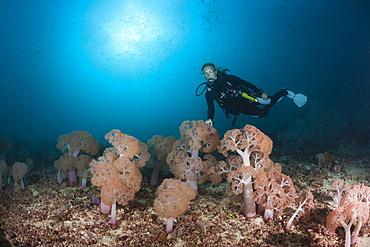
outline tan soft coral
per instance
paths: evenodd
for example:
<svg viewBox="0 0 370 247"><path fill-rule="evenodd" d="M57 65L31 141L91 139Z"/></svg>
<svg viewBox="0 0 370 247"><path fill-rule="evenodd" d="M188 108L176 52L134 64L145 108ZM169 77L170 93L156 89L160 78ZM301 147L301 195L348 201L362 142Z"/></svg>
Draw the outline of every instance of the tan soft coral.
<svg viewBox="0 0 370 247"><path fill-rule="evenodd" d="M147 145L150 155L151 159L149 161L149 166L153 167L153 170L150 182L151 187L152 186L156 186L158 183L158 178L159 172L163 169L167 168L168 170L168 165L166 161L166 159L168 155L172 150L172 148L174 144L177 140L176 138L172 136L166 137L166 138L160 135L156 135L151 138L151 139L147 141Z"/></svg>
<svg viewBox="0 0 370 247"><path fill-rule="evenodd" d="M231 155L226 158L226 161L219 161L214 165L208 168L208 175L210 179L213 183L219 183L224 179L222 178L227 178L229 172L233 171L237 171L242 165L242 159L240 156L236 155Z"/></svg>
<svg viewBox="0 0 370 247"><path fill-rule="evenodd" d="M295 197L295 189L293 185L292 180L287 176L278 172L266 172L260 171L256 177L255 181L255 189L253 199L257 204L261 204L264 208L264 219L272 219L274 216L274 214L281 215L285 207L289 205L293 201Z"/></svg>
<svg viewBox="0 0 370 247"><path fill-rule="evenodd" d="M19 162L15 162L12 167L12 175L15 182L16 182L20 181L22 190L25 190L24 182L23 181L23 177L26 175L27 171L27 165L24 163Z"/></svg>
<svg viewBox="0 0 370 247"><path fill-rule="evenodd" d="M140 184L142 180L141 174L137 167L128 159L124 157L119 158L114 156L114 155L111 149L102 156L97 159L99 160L93 160L90 164L92 176L92 184L102 188L100 196L101 196L101 213L107 214L111 209L111 222L112 228L116 228L116 202L122 205L126 205L128 201L134 199L136 193L140 188Z"/></svg>
<svg viewBox="0 0 370 247"><path fill-rule="evenodd" d="M255 127L251 125L247 125L241 129L233 129L226 132L223 139L221 140L218 148L220 153L221 153L226 157L228 156L230 151L238 153L243 159L244 166L250 166L250 157L253 152L260 152L269 155L272 150L272 140L262 132Z"/></svg>
<svg viewBox="0 0 370 247"><path fill-rule="evenodd" d="M63 154L63 156L62 154L58 160L54 162L54 167L58 170L57 183L61 184L63 179L68 177L69 179L69 183L74 185L77 181L76 172L75 170L76 158L71 155L67 153Z"/></svg>
<svg viewBox="0 0 370 247"><path fill-rule="evenodd" d="M149 154L147 145L143 143L139 140L132 136L123 133L119 130L115 129L105 135L105 139L111 144L115 147L115 153L120 157L118 158L124 157L130 160L138 168L144 167L146 163L150 158L150 154Z"/></svg>
<svg viewBox="0 0 370 247"><path fill-rule="evenodd" d="M334 179L330 184L331 187L336 191L337 195L338 207L340 206L341 198L342 198L342 194L349 190L351 188L350 184L346 181L339 179Z"/></svg>
<svg viewBox="0 0 370 247"><path fill-rule="evenodd" d="M189 139L188 143L191 148L196 151L200 150L201 148L204 153L210 153L214 151L217 147L219 143L219 137L218 133L216 129L200 120L201 121L197 121L193 128L189 129L190 130L186 133Z"/></svg>
<svg viewBox="0 0 370 247"><path fill-rule="evenodd" d="M233 129L226 132L223 139L221 140L218 148L219 152L223 154L226 157L235 152L240 155L243 161L243 165L236 171L228 173L228 182L237 183L238 183L237 187L243 190L244 210L246 217L253 218L256 214L256 208L253 199L253 194L252 177L253 173L249 171L250 175L248 177L244 171L247 166L257 171L263 169L264 164L268 164L267 159L263 160L262 158L258 165L257 164L258 169L254 169L251 165L251 155L255 152L260 153L264 157L268 157L272 150L272 143L271 139L255 127L247 124L243 129Z"/></svg>
<svg viewBox="0 0 370 247"><path fill-rule="evenodd" d="M193 199L194 199L196 195L194 189L187 183L172 179L165 179L159 187L157 192L158 196L154 202L154 208L158 215L167 219L166 232L168 233L173 231L173 219L185 212L188 207L188 202Z"/></svg>
<svg viewBox="0 0 370 247"><path fill-rule="evenodd" d="M150 154L149 154L147 145L144 143L141 142L139 143L140 147L138 154L137 154L131 159L130 160L134 163L137 168L141 168L145 166L147 162L150 158Z"/></svg>
<svg viewBox="0 0 370 247"><path fill-rule="evenodd" d="M187 155L184 151L174 150L167 156L167 162L169 165L169 171L174 174L176 178L182 180L186 180L187 183L192 186L198 196L197 184L205 182L207 178L207 173L208 167L206 163L204 163L200 157L191 157Z"/></svg>
<svg viewBox="0 0 370 247"><path fill-rule="evenodd" d="M99 157L98 160L93 160L90 164L92 176L92 184L99 187L103 187L111 181L116 180L118 177L120 183L127 187L127 193L122 197L116 199L122 205L126 205L128 201L134 199L135 193L139 191L142 178L141 174L137 167L128 159L124 157L118 158L112 160L106 157L111 155L112 155L111 149L110 151L104 154L105 157ZM111 206L113 201L107 198L111 198L110 196L102 191L101 194L102 201L103 213L108 213L104 209L104 205ZM107 200L103 200L106 198Z"/></svg>
<svg viewBox="0 0 370 247"><path fill-rule="evenodd" d="M89 133L80 129L79 131L73 131L72 133L63 135L58 138L57 145L56 147L61 150L64 155L68 155L74 157L72 158L77 158L80 153L80 156L82 151L86 154L95 155L99 152L99 142ZM75 165L75 160L74 163L68 164L68 176L70 184L77 184L77 177ZM54 165L56 168L62 165L63 161L59 161L60 164L56 163ZM61 171L58 171L58 183L61 183L60 175Z"/></svg>
<svg viewBox="0 0 370 247"><path fill-rule="evenodd" d="M87 154L89 154L94 155L98 153L99 147L99 142L89 133L83 130L78 130L80 131L73 131L72 133L59 136L56 147L62 151L63 153L67 153L71 155L76 158L81 150Z"/></svg>
<svg viewBox="0 0 370 247"><path fill-rule="evenodd" d="M77 170L77 175L81 180L81 188L82 190L86 188L87 177L91 176L91 175L89 171L89 166L87 165L91 162L92 158L88 155L82 154L76 158L75 167Z"/></svg>
<svg viewBox="0 0 370 247"><path fill-rule="evenodd" d="M166 160L169 165L171 172L179 179L185 179L193 187L197 195L198 193L197 184L206 181L208 174L208 167L209 159L208 159L205 165L199 155L199 150L208 153L213 151L216 149L219 142L219 136L216 130L212 127L206 124L201 120L198 121L184 121L180 127L181 139L176 142L173 146L173 150L168 155Z"/></svg>
<svg viewBox="0 0 370 247"><path fill-rule="evenodd" d="M314 205L312 192L306 191L299 196L301 197L296 198L295 205L297 206L297 210L296 211L289 220L286 225L285 230L288 234L290 232L293 221L295 219L299 220L300 218L305 219L310 215L311 210Z"/></svg>
<svg viewBox="0 0 370 247"><path fill-rule="evenodd" d="M346 231L346 247L348 241L352 244L356 243L357 237L360 231L364 232L368 232L368 226L370 222L369 217L364 217L369 214L370 200L370 187L369 187L362 184L358 185L354 185L343 197L340 202L340 207L336 208L333 212L330 212L327 221L327 226L334 227L333 224L335 224L334 232L336 227L340 226L340 224L328 220L330 215L331 214L337 215L339 211L344 213L346 217L340 216L343 218L341 224ZM356 222L356 226L349 241L348 237L351 227ZM361 209L363 211L357 212L353 211L354 209L359 210ZM362 203L366 205L366 207L362 205ZM361 206L356 204L361 203ZM349 205L353 205L350 208Z"/></svg>
<svg viewBox="0 0 370 247"><path fill-rule="evenodd" d="M92 160L89 165L90 167L90 172L92 173L92 177L91 180L92 184L96 186L101 187L110 180L114 180L118 175L117 174L117 170L115 169L111 169L112 165L113 167L113 162L118 159L117 154L116 156L114 148L108 148L104 150L103 156L100 157L96 160Z"/></svg>
<svg viewBox="0 0 370 247"><path fill-rule="evenodd" d="M329 213L326 220L326 224L328 229L330 233L334 233L336 228L341 225L345 230L345 246L349 247L356 242L358 234L363 224L369 220L369 206L364 202L357 201L353 201L348 204L337 208L333 211ZM356 225L351 237L351 228L355 223Z"/></svg>
<svg viewBox="0 0 370 247"><path fill-rule="evenodd" d="M130 159L131 159L140 152L140 141L134 137L123 133L119 130L115 129L105 135L105 139L112 145L113 145L116 150L117 154L121 157L122 156L124 156Z"/></svg>
<svg viewBox="0 0 370 247"><path fill-rule="evenodd" d="M107 214L111 209L111 222L112 228L116 228L116 202L122 205L126 205L128 201L134 199L135 193L139 191L142 177L138 167L145 163L149 159L146 146L134 137L124 134L119 130L113 130L106 135L106 138L115 148L108 148L104 151L103 155L89 164L92 175L91 181L94 186L102 187L101 194L101 212Z"/></svg>
<svg viewBox="0 0 370 247"><path fill-rule="evenodd" d="M322 153L320 153L315 156L316 159L318 159L318 170L320 170L320 169L328 167L328 165L332 163L333 161L333 156L326 152Z"/></svg>
<svg viewBox="0 0 370 247"><path fill-rule="evenodd" d="M200 150L206 153L210 153L214 151L217 147L219 143L219 136L217 130L211 126L206 124L201 120L197 121L184 121L180 127L181 138L179 141L180 145L183 145L183 151L187 151L187 152L191 153L191 156L197 156Z"/></svg>

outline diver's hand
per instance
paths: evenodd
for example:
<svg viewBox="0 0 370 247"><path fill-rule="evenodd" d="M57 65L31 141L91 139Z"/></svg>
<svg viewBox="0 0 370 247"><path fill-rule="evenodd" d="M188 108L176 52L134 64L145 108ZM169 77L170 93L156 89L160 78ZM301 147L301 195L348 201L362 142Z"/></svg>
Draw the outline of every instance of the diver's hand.
<svg viewBox="0 0 370 247"><path fill-rule="evenodd" d="M212 119L209 119L205 121L205 123L211 126L213 126L214 123L213 123Z"/></svg>
<svg viewBox="0 0 370 247"><path fill-rule="evenodd" d="M261 98L264 100L268 100L268 95L266 93L262 93Z"/></svg>

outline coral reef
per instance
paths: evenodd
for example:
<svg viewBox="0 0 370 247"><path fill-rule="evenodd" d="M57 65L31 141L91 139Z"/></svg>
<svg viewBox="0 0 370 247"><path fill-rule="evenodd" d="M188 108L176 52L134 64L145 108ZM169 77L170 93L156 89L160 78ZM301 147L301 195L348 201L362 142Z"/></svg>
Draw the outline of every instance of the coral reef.
<svg viewBox="0 0 370 247"><path fill-rule="evenodd" d="M33 168L23 178L25 189L3 175L3 190L0 194L0 246L272 246L344 246L348 236L342 224L334 228L328 225L328 214L340 211L342 207L359 209L360 205L345 192L348 186L360 185L369 186L370 176L368 172L370 165L368 155L370 151L368 147L341 139L338 146L310 152L294 153L286 155L273 151L268 157L267 166L263 168L262 181L253 180L267 192L257 193L253 196L267 195L268 191L275 190L278 196L283 195L284 189L277 188L275 184L280 184L290 178L296 192L296 204L290 203L280 212L275 212L273 217L264 220L264 215L258 212L253 219L248 219L243 211L243 199L231 192L231 185L225 181L227 172L239 170L243 158L231 154L226 158L214 152L209 157L200 150L199 155L209 168L208 173L210 177L202 183L198 184L198 196L188 202L186 209L174 219L172 233L166 233L166 221L154 210L154 202L157 196L157 187L149 186L153 167L142 167L143 159L132 159L142 175L140 188L132 199L116 206L115 225L113 229L110 223L111 215L102 214L99 206L102 189L97 185L92 185L91 178L87 177L85 189L82 190L80 185L57 181L57 171L51 166L58 155L51 159L48 154L54 150L45 149L38 158L31 157L34 162ZM332 153L332 164L318 169L316 154L326 152ZM370 240L366 229L357 233L356 246L370 246ZM289 220L306 205L304 201L309 202L310 214L298 215L299 219ZM145 148L139 144L128 158L145 154ZM261 156L251 155L251 167L256 167ZM6 151L7 165L16 157L12 151ZM115 151L122 149L123 142L116 142ZM289 227L289 233L283 230L289 221L294 223ZM269 204L268 198L262 196L259 201ZM168 172L163 179L174 178ZM262 187L265 181L270 183L270 187ZM340 171L334 170L335 165L341 165ZM357 223L353 223L351 232L355 231ZM40 165L43 159L48 166ZM117 152L115 159L119 160Z"/></svg>

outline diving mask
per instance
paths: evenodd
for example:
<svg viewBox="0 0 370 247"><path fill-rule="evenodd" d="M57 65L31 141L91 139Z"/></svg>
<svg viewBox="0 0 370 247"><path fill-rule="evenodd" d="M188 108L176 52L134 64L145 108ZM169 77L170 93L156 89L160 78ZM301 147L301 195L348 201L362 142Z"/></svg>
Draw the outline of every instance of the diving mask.
<svg viewBox="0 0 370 247"><path fill-rule="evenodd" d="M210 78L216 79L214 78L216 74L215 71L215 69L206 69L202 71L202 73L207 80Z"/></svg>

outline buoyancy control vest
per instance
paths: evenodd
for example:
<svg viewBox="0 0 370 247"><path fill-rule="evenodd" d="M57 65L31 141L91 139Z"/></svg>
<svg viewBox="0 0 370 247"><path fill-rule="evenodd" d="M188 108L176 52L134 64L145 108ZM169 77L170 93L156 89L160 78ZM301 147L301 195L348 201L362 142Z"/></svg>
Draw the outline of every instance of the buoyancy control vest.
<svg viewBox="0 0 370 247"><path fill-rule="evenodd" d="M219 73L218 78L212 86L208 85L206 89L213 94L214 101L215 100L223 111L227 118L229 118L230 114L235 115L235 116L232 122L232 126L235 126L236 119L239 114L240 116L241 108L240 110L241 104L249 104L258 102L257 98L249 89L242 85L238 85L235 83L230 82L224 77L225 73Z"/></svg>

